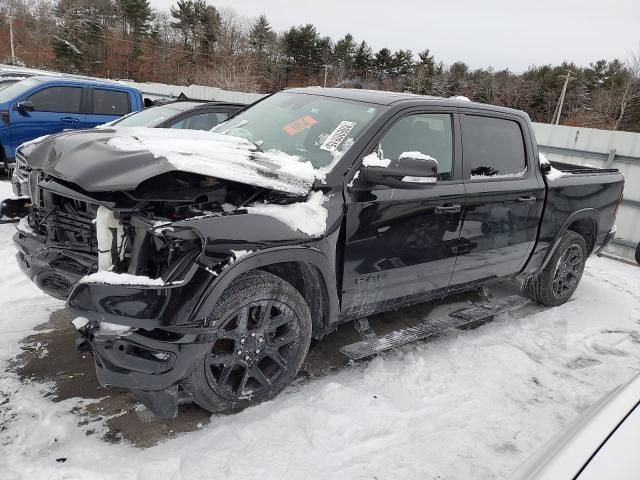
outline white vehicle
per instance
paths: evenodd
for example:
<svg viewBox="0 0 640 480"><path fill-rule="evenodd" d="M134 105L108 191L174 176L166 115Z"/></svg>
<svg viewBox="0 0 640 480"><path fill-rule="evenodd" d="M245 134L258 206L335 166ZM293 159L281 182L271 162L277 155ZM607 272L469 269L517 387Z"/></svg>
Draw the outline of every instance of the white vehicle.
<svg viewBox="0 0 640 480"><path fill-rule="evenodd" d="M509 480L636 480L640 479L640 374L628 383L615 389L579 417L543 447L511 476Z"/></svg>

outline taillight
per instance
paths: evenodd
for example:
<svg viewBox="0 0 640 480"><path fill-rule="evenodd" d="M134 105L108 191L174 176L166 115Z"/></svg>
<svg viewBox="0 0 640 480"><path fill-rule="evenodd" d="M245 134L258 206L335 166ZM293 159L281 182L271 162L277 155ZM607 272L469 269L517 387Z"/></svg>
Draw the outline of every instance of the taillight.
<svg viewBox="0 0 640 480"><path fill-rule="evenodd" d="M9 112L7 111L0 111L0 120L4 123L9 124L10 122Z"/></svg>

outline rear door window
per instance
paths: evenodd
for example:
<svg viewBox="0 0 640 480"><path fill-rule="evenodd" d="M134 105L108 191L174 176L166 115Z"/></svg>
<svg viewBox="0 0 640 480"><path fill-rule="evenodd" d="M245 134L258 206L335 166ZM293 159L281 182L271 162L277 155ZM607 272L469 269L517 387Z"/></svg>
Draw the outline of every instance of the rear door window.
<svg viewBox="0 0 640 480"><path fill-rule="evenodd" d="M516 121L498 118L474 115L461 115L463 150L464 179L489 178L515 178L523 176L526 172L525 148L521 128Z"/></svg>
<svg viewBox="0 0 640 480"><path fill-rule="evenodd" d="M30 96L29 100L33 103L34 111L43 112L70 113L79 113L81 109L82 88L78 87L52 86L41 90Z"/></svg>
<svg viewBox="0 0 640 480"><path fill-rule="evenodd" d="M98 115L102 115L121 116L131 112L128 93L119 91L102 89L93 89L92 98L93 96L93 104L92 113Z"/></svg>

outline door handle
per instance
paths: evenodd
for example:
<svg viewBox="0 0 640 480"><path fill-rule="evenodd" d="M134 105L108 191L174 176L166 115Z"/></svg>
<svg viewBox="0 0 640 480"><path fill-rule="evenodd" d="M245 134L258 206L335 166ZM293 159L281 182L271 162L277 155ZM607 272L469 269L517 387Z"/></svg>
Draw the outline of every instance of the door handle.
<svg viewBox="0 0 640 480"><path fill-rule="evenodd" d="M452 204L454 205L435 206L435 213L440 214L444 214L459 213L461 210L461 205L459 204Z"/></svg>
<svg viewBox="0 0 640 480"><path fill-rule="evenodd" d="M72 117L64 117L60 118L61 122L66 123L78 123L79 121L79 119Z"/></svg>
<svg viewBox="0 0 640 480"><path fill-rule="evenodd" d="M537 199L536 198L535 196L525 196L517 199L516 202L520 204L526 204L535 203Z"/></svg>

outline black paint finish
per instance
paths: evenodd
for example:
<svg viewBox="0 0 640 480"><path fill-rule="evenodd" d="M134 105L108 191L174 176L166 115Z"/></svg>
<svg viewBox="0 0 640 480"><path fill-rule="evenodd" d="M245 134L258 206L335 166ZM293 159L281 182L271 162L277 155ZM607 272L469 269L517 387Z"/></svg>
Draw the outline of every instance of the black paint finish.
<svg viewBox="0 0 640 480"><path fill-rule="evenodd" d="M163 391L183 380L215 330L206 322L220 295L240 274L261 267L282 276L302 292L312 307L314 337L320 337L335 328L338 322L460 291L506 278L529 275L543 267L561 233L569 228L584 235L592 252L609 240L623 186L623 176L616 171L596 170L576 174L556 163L567 174L550 182L544 177L537 160L537 148L529 118L522 112L474 103L401 94L314 88L288 91L299 95L324 95L383 106L383 112L317 186L329 199L324 205L328 213L326 233L318 238L308 236L271 217L240 212L173 222L174 231L195 232L202 240L202 254L178 277L179 281L163 287L85 284L74 286L82 274L55 266L54 261L70 253L60 246L52 248L45 237L20 231L14 236L22 269L46 292L43 276L53 272L69 283L68 307L91 321L90 331L101 321L137 327L137 333L122 340L124 352L167 352L161 365L144 361L112 350L117 339L104 338L93 342L101 383L148 391ZM454 122L454 170L450 180L405 189L372 185L357 176L363 156L372 153L384 132L399 119L416 112L450 113ZM105 193L135 189L143 180L169 171L164 163L140 154L116 154L105 147L105 138L113 133L106 131L58 136L56 143L33 150L30 166L44 176L57 179L86 199L116 207L120 197ZM464 160L459 118L468 113L514 119L521 126L526 153L527 171L518 177L462 179ZM232 263L232 250L251 251ZM301 200L279 197L280 204ZM59 162L67 156L79 159L75 162ZM92 161L83 165L80 152Z"/></svg>

